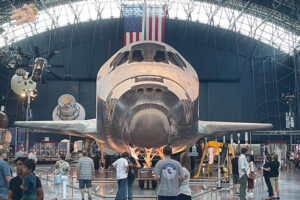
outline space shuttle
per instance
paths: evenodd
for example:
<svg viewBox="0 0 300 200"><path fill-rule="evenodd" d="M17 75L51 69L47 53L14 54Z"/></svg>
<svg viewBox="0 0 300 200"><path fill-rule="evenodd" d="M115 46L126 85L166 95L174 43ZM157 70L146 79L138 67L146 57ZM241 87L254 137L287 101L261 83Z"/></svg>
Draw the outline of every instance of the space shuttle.
<svg viewBox="0 0 300 200"><path fill-rule="evenodd" d="M196 72L189 62L172 47L164 43L152 41L140 41L128 45L122 48L111 57L99 70L96 81L96 119L68 121L16 121L14 126L28 128L63 134L92 138L110 148L118 152L128 151L129 147L146 148L146 149L159 148L167 145L171 145L174 153L182 150L194 144L198 139L211 136L218 136L238 132L271 129L273 124L253 123L203 121L199 120L199 80Z"/></svg>

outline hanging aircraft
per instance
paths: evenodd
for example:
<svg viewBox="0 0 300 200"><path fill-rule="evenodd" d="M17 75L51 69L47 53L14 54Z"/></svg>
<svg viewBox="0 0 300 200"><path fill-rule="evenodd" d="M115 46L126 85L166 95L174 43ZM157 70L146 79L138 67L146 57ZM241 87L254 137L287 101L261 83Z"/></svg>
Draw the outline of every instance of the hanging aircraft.
<svg viewBox="0 0 300 200"><path fill-rule="evenodd" d="M64 134L88 137L101 141L108 147L119 152L129 151L129 148L142 149L158 149L168 144L172 146L174 153L192 145L199 139L204 137L222 135L230 133L255 130L271 129L273 124L205 121L199 120L198 108L199 92L199 82L197 74L193 67L175 49L164 43L151 41L141 41L127 45L114 54L100 69L97 76L96 97L97 104L96 109L96 119L87 120L65 121L19 121L15 122L15 126L47 131ZM154 152L148 151L147 155Z"/></svg>

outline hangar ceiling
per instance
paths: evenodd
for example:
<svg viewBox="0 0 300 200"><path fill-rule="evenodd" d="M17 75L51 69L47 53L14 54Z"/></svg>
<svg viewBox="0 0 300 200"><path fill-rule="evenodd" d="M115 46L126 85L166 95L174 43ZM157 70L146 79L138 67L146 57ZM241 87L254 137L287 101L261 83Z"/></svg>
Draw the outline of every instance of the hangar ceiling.
<svg viewBox="0 0 300 200"><path fill-rule="evenodd" d="M298 46L300 35L300 2L296 0L286 0L282 1L276 0L261 1L257 0L204 0L200 1L192 0L159 0L157 1L146 1L148 4L165 5L169 18L192 21L215 26L228 30L238 32L242 34L261 41L287 53L291 52ZM47 0L33 1L39 10L38 18L34 23L24 24L20 26L13 26L10 21L11 10L21 7L24 2L28 3L31 1L17 0L12 0L6 1L0 0L0 23L2 27L2 33L0 35L0 46L4 46L7 44L18 41L36 34L71 24L79 23L92 20L96 20L108 18L120 18L122 5L136 3L143 3L144 1L140 0L136 1L122 0L103 0L99 1L93 0L72 1L68 0L59 1L55 0Z"/></svg>

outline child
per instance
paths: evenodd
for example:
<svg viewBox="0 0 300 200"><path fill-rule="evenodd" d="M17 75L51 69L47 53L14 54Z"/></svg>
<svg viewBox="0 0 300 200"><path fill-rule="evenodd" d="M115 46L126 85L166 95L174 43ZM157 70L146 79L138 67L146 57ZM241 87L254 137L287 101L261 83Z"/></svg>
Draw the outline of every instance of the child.
<svg viewBox="0 0 300 200"><path fill-rule="evenodd" d="M35 169L35 162L31 159L29 159L25 161L24 164L25 165L23 170L24 176L23 184L19 187L23 190L23 195L21 200L35 200L37 196L36 193L36 177L33 173L33 172Z"/></svg>

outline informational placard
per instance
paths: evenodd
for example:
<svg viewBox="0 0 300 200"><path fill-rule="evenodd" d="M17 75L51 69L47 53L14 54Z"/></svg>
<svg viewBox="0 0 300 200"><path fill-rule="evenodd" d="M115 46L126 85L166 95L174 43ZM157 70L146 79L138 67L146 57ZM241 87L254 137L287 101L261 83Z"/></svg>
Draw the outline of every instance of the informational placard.
<svg viewBox="0 0 300 200"><path fill-rule="evenodd" d="M138 179L143 180L154 180L153 172L153 168L141 168L143 169L139 169L138 172Z"/></svg>

